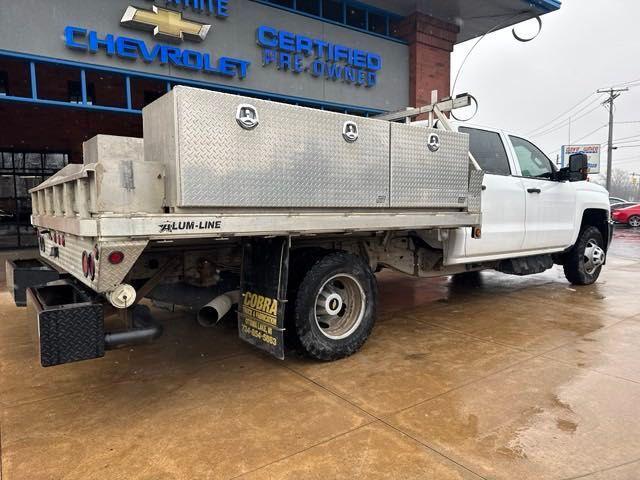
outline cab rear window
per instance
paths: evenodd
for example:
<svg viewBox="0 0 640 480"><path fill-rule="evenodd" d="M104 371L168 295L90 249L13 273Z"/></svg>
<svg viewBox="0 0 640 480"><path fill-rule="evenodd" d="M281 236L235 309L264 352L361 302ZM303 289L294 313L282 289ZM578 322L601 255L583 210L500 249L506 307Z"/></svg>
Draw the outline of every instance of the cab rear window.
<svg viewBox="0 0 640 480"><path fill-rule="evenodd" d="M502 175L510 175L511 171L505 147L499 134L495 132L466 127L460 127L458 132L469 134L470 138L470 150L476 160L482 169L487 173Z"/></svg>

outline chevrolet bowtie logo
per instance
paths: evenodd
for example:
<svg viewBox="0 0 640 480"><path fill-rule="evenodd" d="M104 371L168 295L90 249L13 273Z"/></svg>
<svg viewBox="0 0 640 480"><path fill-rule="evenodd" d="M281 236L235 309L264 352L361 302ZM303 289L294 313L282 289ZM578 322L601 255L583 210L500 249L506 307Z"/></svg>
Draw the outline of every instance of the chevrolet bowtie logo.
<svg viewBox="0 0 640 480"><path fill-rule="evenodd" d="M176 41L181 41L185 39L196 41L203 41L206 37L211 27L211 25L184 19L181 12L171 10L153 6L151 10L147 10L129 6L126 11L121 21L122 25L129 26L140 29L153 31L154 36L162 39Z"/></svg>

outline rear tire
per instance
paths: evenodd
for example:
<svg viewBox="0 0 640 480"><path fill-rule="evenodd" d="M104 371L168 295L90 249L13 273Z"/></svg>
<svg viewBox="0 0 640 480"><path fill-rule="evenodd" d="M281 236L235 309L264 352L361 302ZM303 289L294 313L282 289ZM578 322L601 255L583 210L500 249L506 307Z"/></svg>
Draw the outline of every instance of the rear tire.
<svg viewBox="0 0 640 480"><path fill-rule="evenodd" d="M335 252L318 259L303 277L298 289L294 307L295 319L295 330L299 346L305 354L312 358L323 361L331 361L347 357L358 351L367 340L373 328L376 316L377 296L376 280L369 266L360 258L344 252Z"/></svg>
<svg viewBox="0 0 640 480"><path fill-rule="evenodd" d="M631 216L628 220L628 225L631 227L635 228L640 227L640 216L634 215L635 216Z"/></svg>
<svg viewBox="0 0 640 480"><path fill-rule="evenodd" d="M605 260L604 243L601 232L595 227L590 226L581 232L575 245L565 254L564 265L564 273L568 281L575 285L590 285L596 282L601 272Z"/></svg>

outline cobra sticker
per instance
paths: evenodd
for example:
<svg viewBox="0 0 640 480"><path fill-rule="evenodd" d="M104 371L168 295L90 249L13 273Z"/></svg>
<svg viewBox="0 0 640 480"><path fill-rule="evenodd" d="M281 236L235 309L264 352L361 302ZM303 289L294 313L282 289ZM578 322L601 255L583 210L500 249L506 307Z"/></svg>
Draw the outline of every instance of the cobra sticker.
<svg viewBox="0 0 640 480"><path fill-rule="evenodd" d="M276 299L270 298L250 292L245 292L242 304L242 312L241 333L261 341L269 345L278 346L278 339L274 334L274 330L278 325L278 307L279 303Z"/></svg>

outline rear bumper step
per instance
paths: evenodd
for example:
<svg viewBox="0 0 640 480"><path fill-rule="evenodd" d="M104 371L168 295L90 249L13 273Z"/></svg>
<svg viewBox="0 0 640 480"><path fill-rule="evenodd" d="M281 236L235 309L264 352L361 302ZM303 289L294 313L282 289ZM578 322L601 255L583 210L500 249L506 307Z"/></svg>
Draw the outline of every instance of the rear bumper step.
<svg viewBox="0 0 640 480"><path fill-rule="evenodd" d="M33 286L42 285L59 279L61 276L59 272L39 259L19 259L6 261L6 274L7 288L13 297L14 301L16 305L22 307L26 306L26 289Z"/></svg>
<svg viewBox="0 0 640 480"><path fill-rule="evenodd" d="M45 285L28 288L26 293L28 312L34 326L34 336L37 340L38 350L41 366L46 367L103 357L106 350L144 343L148 343L158 338L162 332L162 327L154 321L147 306L137 306L130 310L132 329L118 332L105 332L104 321L104 308L100 298L84 287L71 280L59 280Z"/></svg>
<svg viewBox="0 0 640 480"><path fill-rule="evenodd" d="M95 301L86 290L67 280L60 280L41 286L27 288L27 306L30 317L35 320L34 325L37 330L38 352L42 366L46 367L103 357L105 350L105 342L103 306Z"/></svg>

